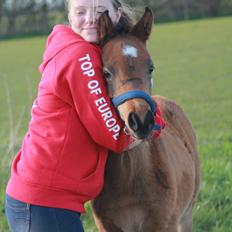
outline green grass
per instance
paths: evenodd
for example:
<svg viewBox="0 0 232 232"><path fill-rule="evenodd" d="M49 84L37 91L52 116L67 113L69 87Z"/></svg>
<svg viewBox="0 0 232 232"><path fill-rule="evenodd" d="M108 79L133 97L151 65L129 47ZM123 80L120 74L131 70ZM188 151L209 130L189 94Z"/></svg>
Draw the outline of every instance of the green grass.
<svg viewBox="0 0 232 232"><path fill-rule="evenodd" d="M155 81L155 93L166 96L176 101L182 106L192 122L197 134L201 163L202 181L199 199L194 210L194 232L227 232L232 231L232 171L232 93L231 89L232 85L232 32L231 28L232 22L232 17L215 19L191 21L156 25L148 45L156 66L154 77ZM0 231L8 232L5 221L3 207L5 186L9 175L9 167L10 161L19 147L27 126L30 115L30 107L35 96L40 75L37 71L37 67L40 63L46 37L37 37L28 39L0 41L0 152ZM95 231L90 212L87 204L88 212L83 218L87 232Z"/></svg>

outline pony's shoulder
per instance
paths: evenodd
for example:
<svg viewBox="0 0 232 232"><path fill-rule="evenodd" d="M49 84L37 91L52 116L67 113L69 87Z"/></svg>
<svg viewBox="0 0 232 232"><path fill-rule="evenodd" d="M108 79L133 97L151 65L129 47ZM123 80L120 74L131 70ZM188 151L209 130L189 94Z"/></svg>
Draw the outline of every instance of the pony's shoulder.
<svg viewBox="0 0 232 232"><path fill-rule="evenodd" d="M151 97L156 101L156 102L159 106L162 113L162 115L166 122L166 130L172 130L176 132L189 144L191 144L191 148L192 152L196 153L196 136L194 131L190 120L187 116L186 114L180 106L174 101L163 96L157 95Z"/></svg>

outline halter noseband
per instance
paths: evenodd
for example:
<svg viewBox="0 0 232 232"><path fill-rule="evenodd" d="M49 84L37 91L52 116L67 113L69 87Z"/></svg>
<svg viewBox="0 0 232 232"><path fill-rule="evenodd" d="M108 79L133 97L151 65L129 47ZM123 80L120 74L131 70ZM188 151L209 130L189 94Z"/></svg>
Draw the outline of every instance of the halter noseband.
<svg viewBox="0 0 232 232"><path fill-rule="evenodd" d="M140 98L145 100L149 105L153 114L157 113L156 112L156 105L154 101L153 100L150 95L143 91L139 90L133 90L124 93L116 97L112 98L112 101L114 105L116 108L120 105L127 101L128 100L136 98ZM162 127L158 124L155 124L153 128L153 130L160 130L161 128Z"/></svg>
<svg viewBox="0 0 232 232"><path fill-rule="evenodd" d="M112 101L113 103L116 108L120 105L127 101L128 100L136 98L140 98L145 100L149 105L153 114L156 113L156 106L154 102L150 96L150 95L143 91L139 90L133 90L124 93L118 96L113 98Z"/></svg>

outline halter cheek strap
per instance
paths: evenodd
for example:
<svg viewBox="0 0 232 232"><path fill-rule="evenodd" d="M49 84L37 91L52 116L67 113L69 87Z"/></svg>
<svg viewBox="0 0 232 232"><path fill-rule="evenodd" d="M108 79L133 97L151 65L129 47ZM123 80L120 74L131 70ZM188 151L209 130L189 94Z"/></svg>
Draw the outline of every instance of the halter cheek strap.
<svg viewBox="0 0 232 232"><path fill-rule="evenodd" d="M156 106L150 95L143 91L139 90L132 90L134 91L129 91L122 94L118 96L113 98L112 101L114 105L116 108L120 105L124 103L125 101L136 98L140 98L145 100L149 105L153 114L156 113Z"/></svg>

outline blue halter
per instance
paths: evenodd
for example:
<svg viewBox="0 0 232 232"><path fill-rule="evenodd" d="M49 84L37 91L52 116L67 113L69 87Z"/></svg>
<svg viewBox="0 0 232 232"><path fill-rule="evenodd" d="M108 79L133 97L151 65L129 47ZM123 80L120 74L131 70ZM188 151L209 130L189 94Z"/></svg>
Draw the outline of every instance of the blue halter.
<svg viewBox="0 0 232 232"><path fill-rule="evenodd" d="M116 108L120 105L124 103L125 101L136 98L140 98L145 100L149 105L153 114L156 113L156 106L150 95L143 91L139 90L133 90L124 93L118 96L113 98L112 101L113 103Z"/></svg>
<svg viewBox="0 0 232 232"><path fill-rule="evenodd" d="M150 95L143 91L139 90L133 90L124 93L116 97L112 98L112 101L114 105L116 108L120 105L124 103L125 101L136 98L140 98L145 100L149 105L153 114L157 113L156 112L156 105L154 101L152 99ZM153 130L161 130L161 126L159 124L155 124L153 128Z"/></svg>

